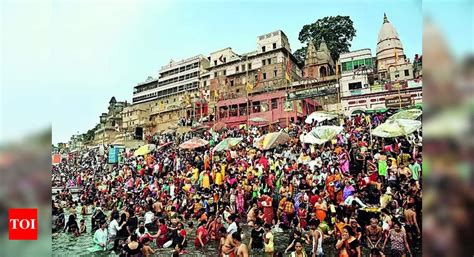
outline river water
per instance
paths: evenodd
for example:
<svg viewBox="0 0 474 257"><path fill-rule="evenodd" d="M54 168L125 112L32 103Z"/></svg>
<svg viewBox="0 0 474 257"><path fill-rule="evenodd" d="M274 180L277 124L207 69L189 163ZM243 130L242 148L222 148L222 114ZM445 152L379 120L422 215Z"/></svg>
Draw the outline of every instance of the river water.
<svg viewBox="0 0 474 257"><path fill-rule="evenodd" d="M73 237L72 235L65 233L59 233L53 234L52 244L53 256L118 256L118 254L112 251L97 253L91 253L86 249L93 246L92 239L93 235L90 230L91 226L91 222L90 215L82 216L79 214L81 210L77 209L78 223L82 219L84 219L87 227L87 232L78 237ZM198 257L218 257L217 249L218 245L217 242L210 242L207 246L205 250L194 250L194 244L196 224L193 229L186 228L188 237L188 245L186 249L189 253L181 256ZM274 233L274 238L275 252L277 251L284 252L289 243L289 232L285 232L281 233ZM328 256L338 256L335 247L335 241L326 240L323 244L324 253ZM158 249L157 253L153 256L164 257L168 257L172 256L173 249L167 248L169 249ZM243 242L248 244L250 237L250 227L244 225L243 228L244 235ZM417 249L411 251L415 252L413 256L421 256L421 251ZM364 247L362 256L369 256L369 251ZM251 252L250 256L266 256L263 254L252 254ZM154 250L157 246L153 243L151 245ZM310 248L305 251L309 253ZM111 248L112 244L108 247ZM386 256L390 256L388 253Z"/></svg>

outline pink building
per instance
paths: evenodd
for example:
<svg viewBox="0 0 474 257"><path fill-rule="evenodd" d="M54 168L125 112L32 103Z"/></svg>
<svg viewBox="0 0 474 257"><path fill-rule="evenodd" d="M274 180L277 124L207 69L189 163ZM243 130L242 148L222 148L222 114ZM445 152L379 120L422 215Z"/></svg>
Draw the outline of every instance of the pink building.
<svg viewBox="0 0 474 257"><path fill-rule="evenodd" d="M248 98L248 102L246 97L242 97L238 98L219 101L217 104L217 120L224 122L231 127L247 124L247 120L255 117L259 117L268 120L270 124L278 123L282 126L286 126L287 118L289 122L301 120L305 118L309 114L317 109L321 105L310 99L298 100L288 103L285 108L286 91L280 90L247 97ZM260 125L265 125L264 123L260 123Z"/></svg>

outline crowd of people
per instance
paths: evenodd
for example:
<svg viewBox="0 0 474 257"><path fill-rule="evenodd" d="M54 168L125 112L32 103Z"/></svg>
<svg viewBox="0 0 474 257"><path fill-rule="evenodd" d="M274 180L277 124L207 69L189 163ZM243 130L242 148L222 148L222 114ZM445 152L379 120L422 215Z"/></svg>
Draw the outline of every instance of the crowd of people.
<svg viewBox="0 0 474 257"><path fill-rule="evenodd" d="M393 138L372 137L369 132L388 118L389 113L374 113L339 118L328 122L344 126L342 131L333 139L321 145L310 145L302 142L301 137L320 124L299 122L290 123L287 127L269 127L231 128L215 131L208 129L180 134L158 134L149 142L161 147L143 156L135 156L133 150L123 151L122 164L108 164L107 147L96 148L74 153L52 168L53 185L61 188L52 201L54 233L68 233L76 238L88 231L92 232L94 246L89 251L114 251L125 256L152 256L158 248L173 249L173 256L183 255L196 249L208 254L208 245L215 242L218 250L207 256L333 256L333 252L340 256L406 256L412 254L421 241L422 155L422 132L417 131L410 135ZM271 131L284 131L290 135L290 140L269 150L261 150L254 145L256 138ZM242 142L229 150L220 152L213 151L213 147L227 137L242 137ZM208 145L191 150L179 148L179 144L193 137L198 137L209 141ZM277 236L289 235L288 245L280 246L275 243ZM91 228L85 228L84 216L91 219ZM83 218L77 223L78 213ZM79 193L73 195L75 188ZM192 237L194 242L188 243Z"/></svg>

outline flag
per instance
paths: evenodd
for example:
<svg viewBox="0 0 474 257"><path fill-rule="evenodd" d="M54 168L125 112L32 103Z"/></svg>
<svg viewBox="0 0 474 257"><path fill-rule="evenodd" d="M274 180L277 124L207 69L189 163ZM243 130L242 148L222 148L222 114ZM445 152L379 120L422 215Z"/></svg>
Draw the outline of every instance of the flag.
<svg viewBox="0 0 474 257"><path fill-rule="evenodd" d="M394 46L393 51L394 49L394 53L396 64L398 61L398 54Z"/></svg>
<svg viewBox="0 0 474 257"><path fill-rule="evenodd" d="M164 106L163 102L160 102L160 110L164 110Z"/></svg>
<svg viewBox="0 0 474 257"><path fill-rule="evenodd" d="M218 92L218 90L214 90L214 97L217 99L219 95Z"/></svg>
<svg viewBox="0 0 474 257"><path fill-rule="evenodd" d="M249 82L247 82L246 86L247 84L247 90L248 92L252 92L254 87L253 84L252 84Z"/></svg>
<svg viewBox="0 0 474 257"><path fill-rule="evenodd" d="M224 63L223 55L222 54L219 58L219 61L222 63Z"/></svg>
<svg viewBox="0 0 474 257"><path fill-rule="evenodd" d="M339 66L340 65L336 64L336 69L335 74L336 76L339 75Z"/></svg>
<svg viewBox="0 0 474 257"><path fill-rule="evenodd" d="M292 64L288 53L287 63L286 66L285 77L288 82L291 82L291 74Z"/></svg>
<svg viewBox="0 0 474 257"><path fill-rule="evenodd" d="M262 79L262 73L261 69L258 69L257 78L257 80L255 84L255 87L258 87Z"/></svg>

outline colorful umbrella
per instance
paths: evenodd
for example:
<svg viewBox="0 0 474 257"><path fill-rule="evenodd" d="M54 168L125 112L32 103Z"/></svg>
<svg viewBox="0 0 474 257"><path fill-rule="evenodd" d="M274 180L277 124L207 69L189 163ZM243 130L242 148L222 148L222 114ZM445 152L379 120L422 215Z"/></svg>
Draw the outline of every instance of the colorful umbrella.
<svg viewBox="0 0 474 257"><path fill-rule="evenodd" d="M228 150L237 145L244 139L242 138L225 138L225 139L215 146L213 149L214 152L219 151L223 151Z"/></svg>
<svg viewBox="0 0 474 257"><path fill-rule="evenodd" d="M134 156L138 156L145 155L151 152L156 149L156 145L152 144L146 144L148 145L144 145L139 148L134 152Z"/></svg>
<svg viewBox="0 0 474 257"><path fill-rule="evenodd" d="M421 122L416 120L398 119L394 120L388 121L380 125L373 130L372 131L372 135L379 137L387 138L391 138L396 137L408 135L412 133L421 127Z"/></svg>
<svg viewBox="0 0 474 257"><path fill-rule="evenodd" d="M335 138L338 134L342 132L343 128L342 127L334 126L320 126L315 128L309 133L302 138L303 143L316 144L322 144Z"/></svg>
<svg viewBox="0 0 474 257"><path fill-rule="evenodd" d="M227 124L223 122L219 122L215 123L212 127L213 131L219 132L220 131L227 128Z"/></svg>
<svg viewBox="0 0 474 257"><path fill-rule="evenodd" d="M416 109L408 109L406 110L402 110L388 118L387 121L395 120L400 119L415 120L422 115L422 110Z"/></svg>
<svg viewBox="0 0 474 257"><path fill-rule="evenodd" d="M327 120L331 120L337 118L337 115L327 112L319 111L318 111L311 113L305 120L305 121L307 124L311 124L314 122L312 121L322 122Z"/></svg>
<svg viewBox="0 0 474 257"><path fill-rule="evenodd" d="M274 132L265 135L263 141L261 150L266 150L274 148L279 145L287 143L290 139L290 137L287 133L281 132Z"/></svg>
<svg viewBox="0 0 474 257"><path fill-rule="evenodd" d="M171 142L166 142L168 143L164 143L158 146L157 149L161 149L173 143Z"/></svg>
<svg viewBox="0 0 474 257"><path fill-rule="evenodd" d="M203 139L197 138L195 137L179 145L180 148L185 149L193 149L205 146L209 144L209 142Z"/></svg>

